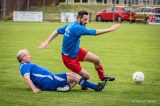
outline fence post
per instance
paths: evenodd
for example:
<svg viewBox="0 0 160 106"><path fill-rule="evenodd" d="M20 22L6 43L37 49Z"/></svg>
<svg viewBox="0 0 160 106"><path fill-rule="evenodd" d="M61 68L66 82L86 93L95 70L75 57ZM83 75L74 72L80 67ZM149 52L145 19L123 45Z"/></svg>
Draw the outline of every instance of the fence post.
<svg viewBox="0 0 160 106"><path fill-rule="evenodd" d="M45 2L47 1L43 0L43 11L45 11L45 5L46 3Z"/></svg>
<svg viewBox="0 0 160 106"><path fill-rule="evenodd" d="M93 13L89 12L89 22L92 22L92 14Z"/></svg>
<svg viewBox="0 0 160 106"><path fill-rule="evenodd" d="M4 1L3 4L3 19L5 22L6 14L6 0L2 0Z"/></svg>
<svg viewBox="0 0 160 106"><path fill-rule="evenodd" d="M115 7L115 0L111 3L113 3L113 7L111 8L114 9L110 11L113 11L113 23L115 20L115 9L114 11Z"/></svg>
<svg viewBox="0 0 160 106"><path fill-rule="evenodd" d="M29 12L29 2L31 1L28 0L27 3L27 9Z"/></svg>
<svg viewBox="0 0 160 106"><path fill-rule="evenodd" d="M19 0L18 1L18 12L20 10L19 7Z"/></svg>

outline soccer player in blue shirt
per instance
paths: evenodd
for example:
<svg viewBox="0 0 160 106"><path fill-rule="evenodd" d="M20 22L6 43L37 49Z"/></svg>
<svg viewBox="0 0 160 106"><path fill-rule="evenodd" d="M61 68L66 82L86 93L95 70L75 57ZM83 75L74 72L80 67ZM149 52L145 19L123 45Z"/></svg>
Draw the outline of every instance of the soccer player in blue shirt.
<svg viewBox="0 0 160 106"><path fill-rule="evenodd" d="M48 38L48 39L44 41L40 44L39 49L43 49L44 48L59 34L63 34L62 52L62 59L66 67L72 71L82 76L83 78L88 79L90 78L90 74L81 66L79 62L82 61L90 62L94 64L95 68L98 73L100 80L104 81L105 80L112 81L116 79L113 77L107 76L104 72L103 67L100 62L99 58L96 55L81 48L80 47L80 40L81 36L89 35L90 36L94 36L101 35L105 33L110 32L117 30L120 26L119 24L116 24L109 28L103 29L97 29L99 30L94 29L90 29L85 27L85 26L87 23L89 18L88 16L88 12L84 11L83 11L78 12L78 13L76 21L72 23L70 23L64 26L59 28L52 33Z"/></svg>
<svg viewBox="0 0 160 106"><path fill-rule="evenodd" d="M68 91L74 86L78 83L79 84L82 86L86 86L98 92L102 90L105 86L106 85L106 81L99 83L96 85L87 81L83 78L74 73L64 73L54 74L49 71L45 68L35 64L31 63L31 56L28 51L29 50L23 49L21 50L19 50L17 54L17 60L19 61L20 65L20 70L21 74L27 83L34 93L37 93L41 91L39 90L56 91Z"/></svg>

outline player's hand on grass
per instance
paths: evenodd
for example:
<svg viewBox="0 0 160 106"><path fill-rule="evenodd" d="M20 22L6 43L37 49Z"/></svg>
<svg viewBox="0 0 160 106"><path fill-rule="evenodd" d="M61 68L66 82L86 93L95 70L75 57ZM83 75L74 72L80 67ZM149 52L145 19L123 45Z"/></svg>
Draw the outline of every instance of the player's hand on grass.
<svg viewBox="0 0 160 106"><path fill-rule="evenodd" d="M36 88L32 91L35 93L39 93L40 91L40 89Z"/></svg>
<svg viewBox="0 0 160 106"><path fill-rule="evenodd" d="M120 24L116 24L114 25L110 28L111 30L112 31L117 30L120 26Z"/></svg>
<svg viewBox="0 0 160 106"><path fill-rule="evenodd" d="M48 44L48 42L47 41L43 41L39 46L39 49L44 49Z"/></svg>

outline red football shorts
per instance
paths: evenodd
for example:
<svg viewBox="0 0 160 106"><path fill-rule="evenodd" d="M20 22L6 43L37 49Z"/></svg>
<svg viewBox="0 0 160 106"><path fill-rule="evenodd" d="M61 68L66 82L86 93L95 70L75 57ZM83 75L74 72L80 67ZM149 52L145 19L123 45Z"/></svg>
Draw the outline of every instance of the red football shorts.
<svg viewBox="0 0 160 106"><path fill-rule="evenodd" d="M72 58L66 55L62 55L62 58L63 62L67 68L74 72L78 74L82 69L81 65L80 65L79 61L83 61L85 56L86 56L86 55L88 51L85 50L81 48L80 49L78 53L78 56L76 58Z"/></svg>

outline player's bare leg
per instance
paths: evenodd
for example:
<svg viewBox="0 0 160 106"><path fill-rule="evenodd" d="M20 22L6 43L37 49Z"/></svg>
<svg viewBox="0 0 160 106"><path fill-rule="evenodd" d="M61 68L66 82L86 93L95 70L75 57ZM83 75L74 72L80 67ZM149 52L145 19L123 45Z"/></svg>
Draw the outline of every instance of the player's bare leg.
<svg viewBox="0 0 160 106"><path fill-rule="evenodd" d="M103 69L103 66L101 65L99 57L94 54L90 52L88 52L85 57L84 60L85 61L90 62L94 64L95 68L96 69L100 79L103 81L113 81L116 79L114 77L106 76Z"/></svg>
<svg viewBox="0 0 160 106"><path fill-rule="evenodd" d="M90 78L90 74L83 68L82 69L78 74L84 78L84 79L88 80Z"/></svg>
<svg viewBox="0 0 160 106"><path fill-rule="evenodd" d="M82 69L78 74L84 78L84 79L88 80L90 78L90 74L84 69L82 67ZM87 90L89 89L85 86L81 86L81 89L83 90Z"/></svg>

